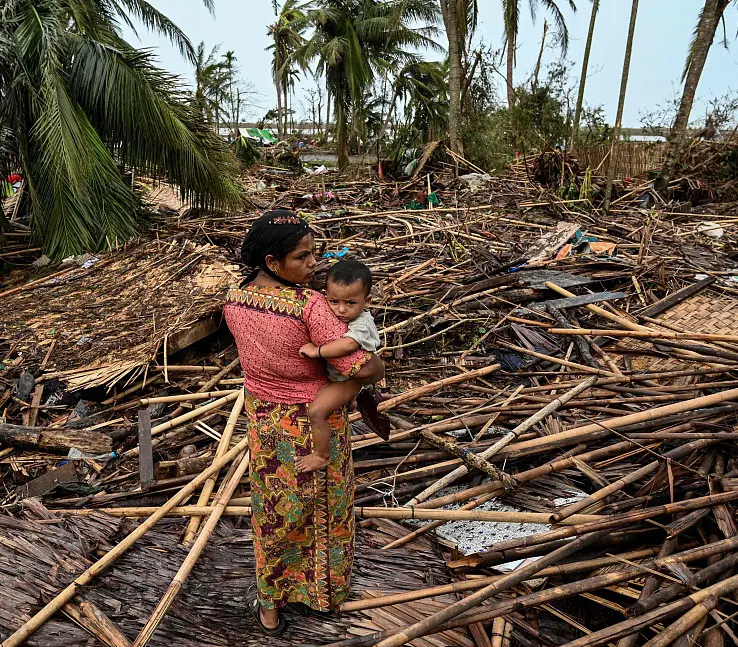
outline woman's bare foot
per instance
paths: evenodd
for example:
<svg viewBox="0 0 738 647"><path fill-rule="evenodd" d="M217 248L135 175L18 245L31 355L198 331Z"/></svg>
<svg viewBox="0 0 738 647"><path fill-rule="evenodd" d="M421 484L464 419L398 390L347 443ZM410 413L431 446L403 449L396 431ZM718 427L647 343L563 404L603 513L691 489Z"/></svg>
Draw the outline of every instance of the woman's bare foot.
<svg viewBox="0 0 738 647"><path fill-rule="evenodd" d="M330 456L324 457L314 452L306 456L299 457L295 459L295 464L297 471L301 473L319 470L330 464Z"/></svg>
<svg viewBox="0 0 738 647"><path fill-rule="evenodd" d="M262 607L260 610L260 618L262 623L265 628L273 630L277 628L279 624L279 613L277 609L271 609L267 610Z"/></svg>

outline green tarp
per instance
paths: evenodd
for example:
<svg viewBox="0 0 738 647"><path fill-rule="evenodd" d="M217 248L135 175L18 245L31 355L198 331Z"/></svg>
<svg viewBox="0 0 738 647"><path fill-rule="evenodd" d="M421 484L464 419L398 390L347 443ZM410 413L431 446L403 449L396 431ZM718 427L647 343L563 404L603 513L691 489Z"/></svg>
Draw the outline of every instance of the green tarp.
<svg viewBox="0 0 738 647"><path fill-rule="evenodd" d="M277 140L269 131L265 129L261 129L255 127L251 128L245 128L246 132L249 137L255 139L262 141L265 143L269 143L273 144L277 142Z"/></svg>

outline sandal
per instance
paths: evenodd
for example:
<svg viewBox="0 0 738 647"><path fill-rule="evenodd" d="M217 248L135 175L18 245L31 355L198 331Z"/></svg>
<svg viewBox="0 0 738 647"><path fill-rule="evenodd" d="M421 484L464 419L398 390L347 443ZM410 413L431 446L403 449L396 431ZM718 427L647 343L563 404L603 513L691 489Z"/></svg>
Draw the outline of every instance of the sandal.
<svg viewBox="0 0 738 647"><path fill-rule="evenodd" d="M361 415L364 422L369 428L373 432L385 441L389 441L391 425L388 417L378 412L377 398L367 389L362 389L356 397L357 407Z"/></svg>
<svg viewBox="0 0 738 647"><path fill-rule="evenodd" d="M261 608L261 604L257 597L250 599L248 605L249 610L257 622L261 630L265 635L275 637L283 635L287 628L287 623L283 615L280 613L278 625L274 628L266 627L263 623L260 612Z"/></svg>

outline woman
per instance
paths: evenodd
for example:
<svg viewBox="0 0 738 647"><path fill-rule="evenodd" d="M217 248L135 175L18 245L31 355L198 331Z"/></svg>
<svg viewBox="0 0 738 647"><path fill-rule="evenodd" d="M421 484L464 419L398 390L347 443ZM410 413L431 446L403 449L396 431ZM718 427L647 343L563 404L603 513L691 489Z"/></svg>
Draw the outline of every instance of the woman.
<svg viewBox="0 0 738 647"><path fill-rule="evenodd" d="M354 531L353 490L350 431L345 410L335 412L331 418L331 463L323 470L297 474L294 458L312 453L312 438L307 416L308 405L328 381L324 361L300 357L299 350L304 343L324 344L342 337L348 327L334 316L322 294L304 287L310 280L317 264L313 234L306 222L287 210L270 211L255 222L243 242L242 263L256 270L244 280L241 288L229 290L224 312L227 323L234 337L245 374L245 410L249 420L252 516L258 596L249 604L266 635L283 634L286 625L278 610L287 603L301 602L320 612L336 608L348 595L353 556ZM351 356L329 360L340 371L369 385L383 378L384 369L381 359L359 350Z"/></svg>

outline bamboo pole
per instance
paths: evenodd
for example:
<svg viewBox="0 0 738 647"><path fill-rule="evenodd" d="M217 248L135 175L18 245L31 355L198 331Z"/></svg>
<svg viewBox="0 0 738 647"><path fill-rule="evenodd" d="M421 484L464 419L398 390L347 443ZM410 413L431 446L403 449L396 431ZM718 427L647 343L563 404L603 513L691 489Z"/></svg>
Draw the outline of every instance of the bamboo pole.
<svg viewBox="0 0 738 647"><path fill-rule="evenodd" d="M460 510L434 510L399 508L371 507L360 506L355 508L356 519L405 519L454 521L458 520L471 521L519 523L548 523L548 513L508 511L479 511L475 512ZM54 510L60 514L86 515L94 512L110 514L111 516L134 517L144 516L159 509L155 507L122 507L118 508L97 508L93 510L79 509L66 509ZM212 506L202 505L186 505L168 509L165 516L200 516L209 515L213 510ZM573 515L563 523L574 526L601 520L602 516L592 515ZM234 506L228 505L222 513L227 516L243 516L251 513L251 508L247 506Z"/></svg>
<svg viewBox="0 0 738 647"><path fill-rule="evenodd" d="M557 410L580 392L575 390L579 387L575 387L574 389L563 395L551 402L514 428L508 435L513 434L517 437L544 419L549 415ZM466 474L469 469L465 466L461 466L438 481L434 484L417 495L405 505L412 506L426 500L437 492L453 483ZM499 451L496 444L479 454L479 457L486 460Z"/></svg>
<svg viewBox="0 0 738 647"><path fill-rule="evenodd" d="M578 328L574 329L550 328L546 331L551 334L563 335L598 336L645 338L660 338L693 341L718 341L738 343L738 335L711 334L691 332L687 333L650 330L626 330L604 329L584 329Z"/></svg>
<svg viewBox="0 0 738 647"><path fill-rule="evenodd" d="M164 396L139 399L141 405L146 406L157 403L166 403L181 402L197 400L205 400L213 398L220 398L238 392L237 389L214 391L191 393L180 395Z"/></svg>
<svg viewBox="0 0 738 647"><path fill-rule="evenodd" d="M582 382L566 393L556 398L546 406L553 411L559 408L584 391L592 387L597 383L598 377L594 376ZM514 440L518 438L526 429L519 426L505 435L491 447L484 452L485 459L489 459L498 453ZM551 412L546 412L543 416L547 416ZM541 412L545 412L545 407Z"/></svg>
<svg viewBox="0 0 738 647"><path fill-rule="evenodd" d="M155 524L180 503L188 498L207 478L232 461L248 447L248 439L244 439L235 446L172 497L145 521L135 529L105 555L92 565L61 591L48 603L3 642L1 647L18 647L62 607L78 593L80 588L87 584L114 562L152 528Z"/></svg>
<svg viewBox="0 0 738 647"><path fill-rule="evenodd" d="M406 643L428 633L434 628L470 609L482 603L491 597L524 581L547 566L552 565L600 539L608 534L608 530L593 533L575 540L539 559L522 566L493 583L458 601L422 620L399 630L396 634L378 643L376 647L401 647Z"/></svg>
<svg viewBox="0 0 738 647"><path fill-rule="evenodd" d="M616 429L640 422L657 420L673 414L680 414L738 398L738 389L733 389L648 410L600 421L547 436L517 443L514 448L524 454L542 451L542 447L560 447L564 445L582 441L590 434L601 431Z"/></svg>
<svg viewBox="0 0 738 647"><path fill-rule="evenodd" d="M495 522L540 523L547 524L549 519L549 513L524 512L455 510L433 509L423 509L412 507L391 508L377 507L356 507L356 518L367 519L395 519L438 520L451 521L455 520ZM576 527L579 524L602 522L603 517L596 515L573 515L563 522ZM736 492L734 498L738 498L738 492Z"/></svg>
<svg viewBox="0 0 738 647"><path fill-rule="evenodd" d="M439 380L404 392L386 400L378 404L377 408L379 412L387 411L405 403L410 402L428 394L436 392L450 386L459 384L483 377L497 371L501 368L501 364L492 364L492 365ZM355 421L360 419L360 414L352 414L349 418L350 421Z"/></svg>
<svg viewBox="0 0 738 647"><path fill-rule="evenodd" d="M162 621L195 565L220 519L225 508L249 466L249 452L245 450L241 459L233 462L224 480L224 486L222 491L216 498L212 511L190 551L153 613L133 643L133 647L145 647Z"/></svg>
<svg viewBox="0 0 738 647"><path fill-rule="evenodd" d="M654 471L665 461L672 460L679 460L690 453L704 448L716 442L716 440L707 439L695 441L676 448L665 453L662 458L655 460L580 500L563 507L553 513L549 519L552 524L559 523L570 515L580 511L622 489L628 485L635 482Z"/></svg>
<svg viewBox="0 0 738 647"><path fill-rule="evenodd" d="M244 405L245 393L243 387L239 392L226 425L219 441L214 458L214 461L221 457L228 449L230 445L233 432ZM213 491L218 476L217 472L211 477L204 484L197 501L197 506L206 506ZM189 545L193 540L200 524L201 518L197 516L193 516L188 525L183 540L184 545Z"/></svg>
<svg viewBox="0 0 738 647"><path fill-rule="evenodd" d="M240 366L240 357L236 357L236 359L231 362L218 372L209 380L198 389L198 393L210 391L214 387L221 382L221 380L239 366ZM183 407L179 407L172 413L172 417L176 417L184 411Z"/></svg>
<svg viewBox="0 0 738 647"><path fill-rule="evenodd" d="M480 589L487 585L499 580L504 575L493 575L415 590L402 592L380 597L375 597L345 602L340 607L341 612L353 612L394 605L426 598ZM559 577L596 569L615 564L622 564L622 560L630 560L641 559L655 555L656 549L652 548L647 548L627 552L622 554L574 562L558 566L551 566L535 574L535 579L546 577ZM642 573L640 568L636 574Z"/></svg>
<svg viewBox="0 0 738 647"><path fill-rule="evenodd" d="M594 647L608 643L614 640L640 631L658 622L676 615L686 613L695 606L713 596L717 598L738 589L738 575L733 576L665 606L656 609L643 615L620 622L565 644L561 647Z"/></svg>

